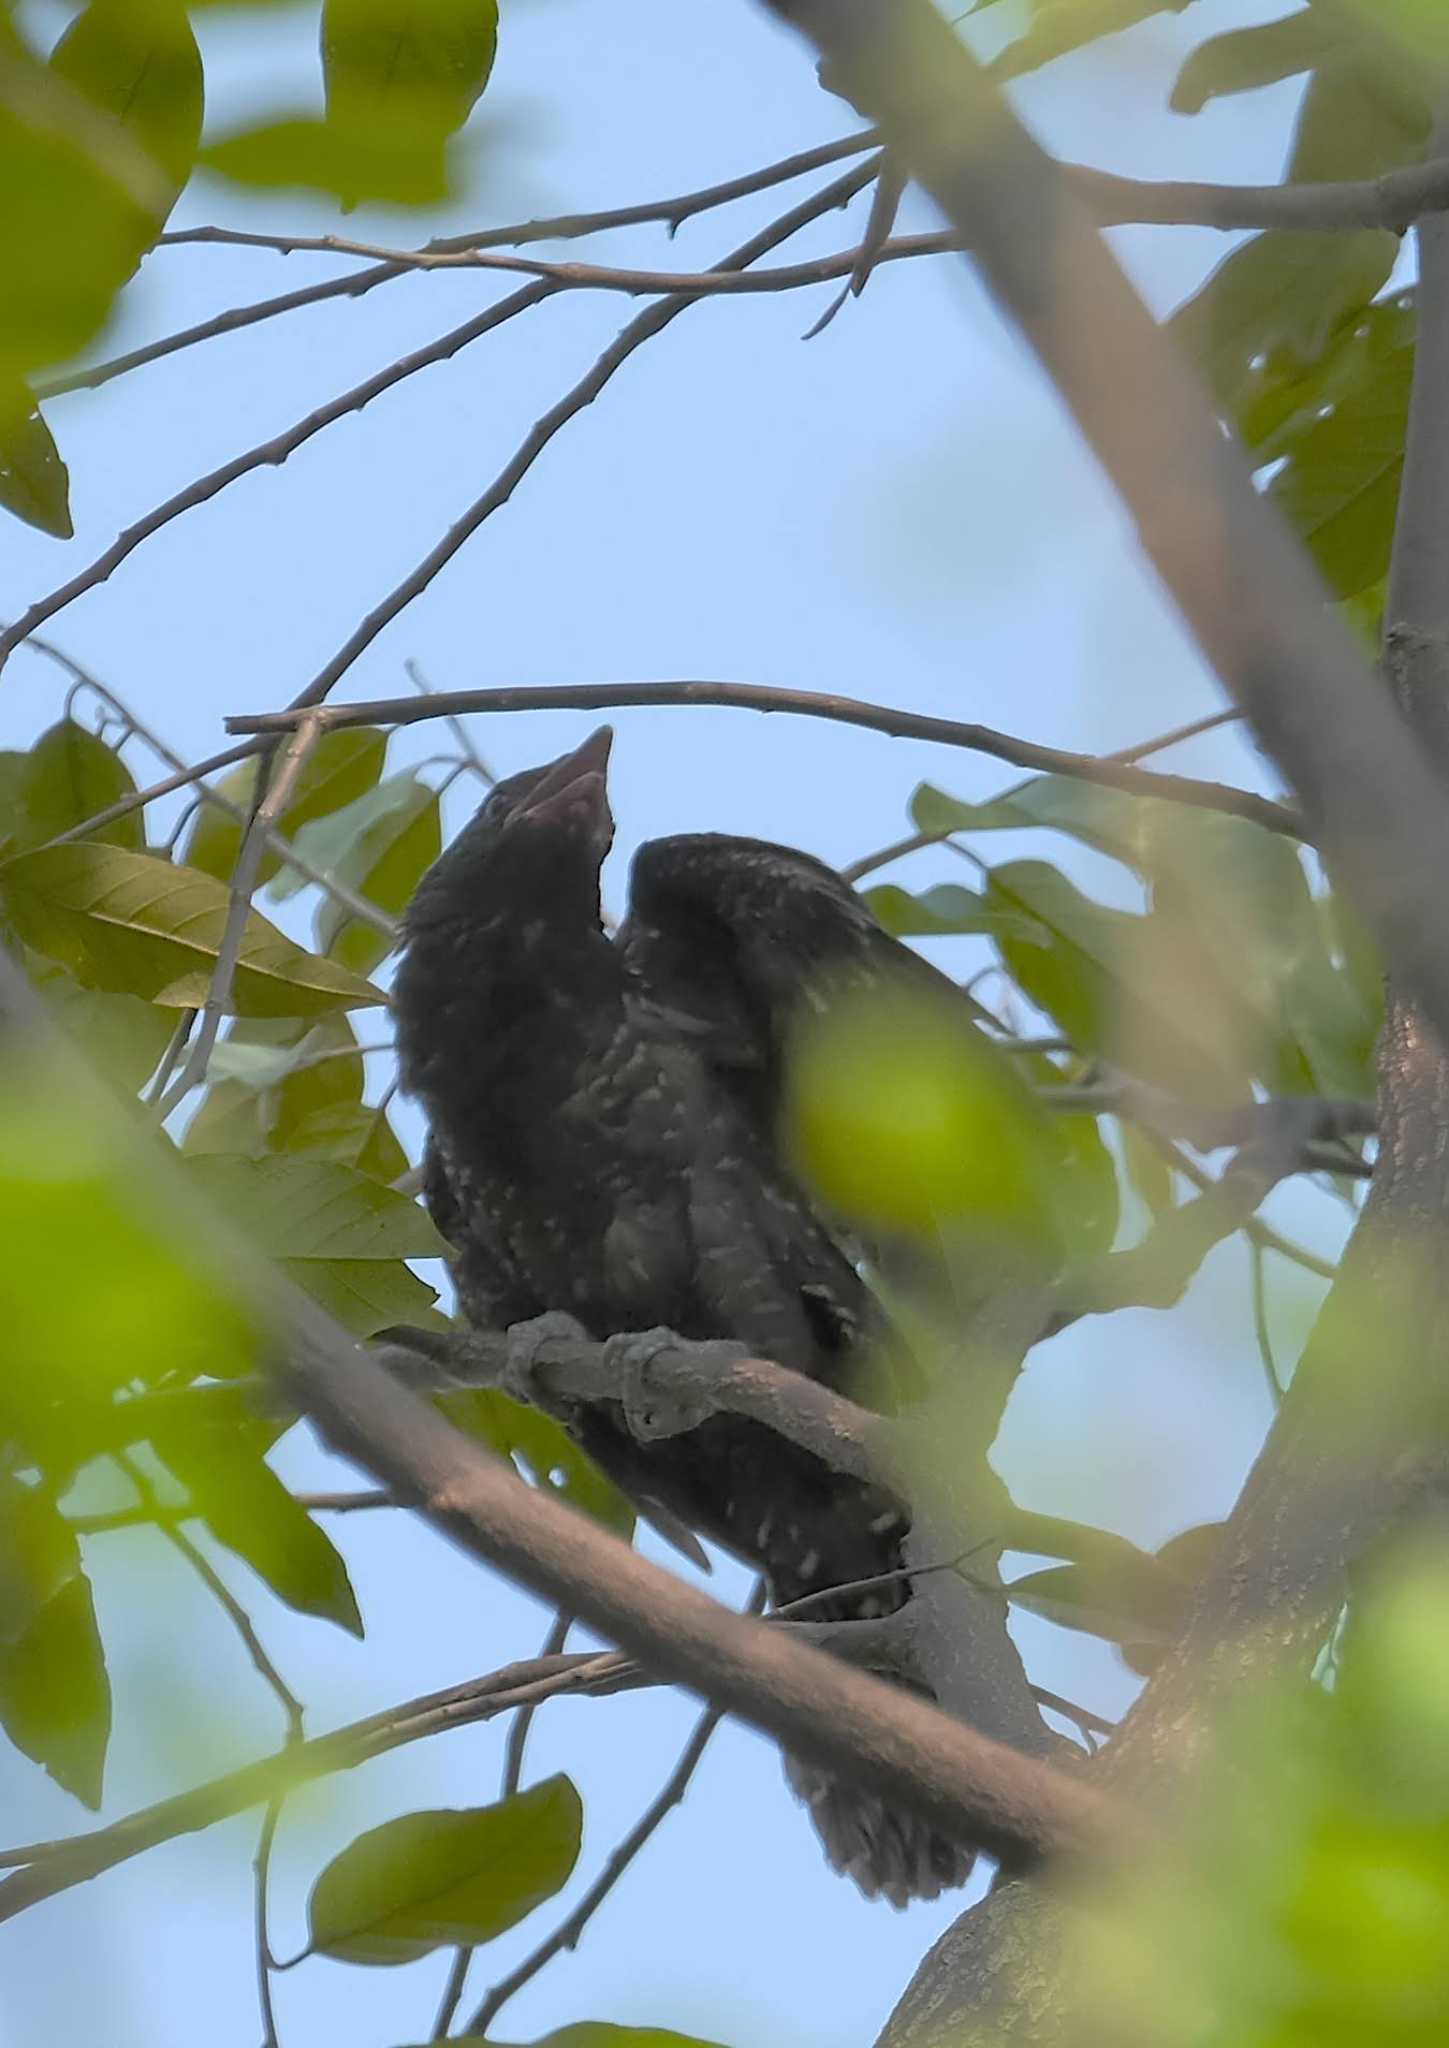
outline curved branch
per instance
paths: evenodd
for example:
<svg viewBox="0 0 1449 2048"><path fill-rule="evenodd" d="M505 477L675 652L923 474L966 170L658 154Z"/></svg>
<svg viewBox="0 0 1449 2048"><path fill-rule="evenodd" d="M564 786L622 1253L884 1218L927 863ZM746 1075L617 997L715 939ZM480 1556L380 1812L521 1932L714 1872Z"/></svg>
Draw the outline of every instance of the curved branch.
<svg viewBox="0 0 1449 2048"><path fill-rule="evenodd" d="M1278 834L1301 839L1307 836L1302 818L1288 806L1223 784L1142 769L1129 762L1071 752L1021 739L980 724L914 713L850 697L761 684L704 680L657 682L537 685L438 693L425 701L409 697L328 706L319 710L324 729L376 722L404 725L450 715L549 709L573 710L684 705L700 705L814 717L854 725L893 737L918 739L969 749L1032 771L1061 774L1102 786L1237 815ZM260 735L286 732L298 723L306 707L295 706L281 711L233 715L224 722L229 733Z"/></svg>

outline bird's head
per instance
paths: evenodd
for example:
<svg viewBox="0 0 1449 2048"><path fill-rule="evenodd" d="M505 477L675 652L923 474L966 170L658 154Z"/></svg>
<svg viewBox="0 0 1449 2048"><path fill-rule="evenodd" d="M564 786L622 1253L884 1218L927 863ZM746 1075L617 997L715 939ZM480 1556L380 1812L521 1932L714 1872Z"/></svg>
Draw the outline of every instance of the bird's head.
<svg viewBox="0 0 1449 2048"><path fill-rule="evenodd" d="M500 914L557 916L584 908L597 917L599 872L612 843L614 827L606 780L613 729L603 725L575 749L548 763L520 772L497 784L474 816L424 877L407 917L414 934L430 925Z"/></svg>

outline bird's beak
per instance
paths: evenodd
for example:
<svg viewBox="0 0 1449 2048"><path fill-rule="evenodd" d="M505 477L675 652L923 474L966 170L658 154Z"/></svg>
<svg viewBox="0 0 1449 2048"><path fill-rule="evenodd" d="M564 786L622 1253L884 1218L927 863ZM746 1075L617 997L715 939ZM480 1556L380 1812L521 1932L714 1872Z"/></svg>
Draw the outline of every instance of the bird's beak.
<svg viewBox="0 0 1449 2048"><path fill-rule="evenodd" d="M608 807L606 779L613 734L611 726L598 727L579 747L555 761L544 770L536 784L516 805L511 817L557 824L575 816L587 816L599 830L612 834L612 819Z"/></svg>

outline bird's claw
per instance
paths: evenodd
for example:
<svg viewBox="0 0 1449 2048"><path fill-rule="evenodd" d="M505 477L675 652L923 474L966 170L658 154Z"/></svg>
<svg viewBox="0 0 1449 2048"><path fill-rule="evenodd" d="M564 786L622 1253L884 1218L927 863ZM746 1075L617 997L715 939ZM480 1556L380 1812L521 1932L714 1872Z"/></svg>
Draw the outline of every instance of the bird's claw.
<svg viewBox="0 0 1449 2048"><path fill-rule="evenodd" d="M710 1404L696 1395L661 1389L650 1380L650 1367L663 1354L689 1348L678 1333L662 1326L647 1330L615 1334L604 1342L604 1376L620 1402L628 1430L640 1442L651 1442L696 1428L711 1412Z"/></svg>
<svg viewBox="0 0 1449 2048"><path fill-rule="evenodd" d="M506 1331L507 1355L500 1384L503 1391L522 1404L557 1413L558 1402L551 1392L545 1400L538 1384L546 1347L556 1343L588 1344L591 1340L589 1333L577 1319L564 1311L549 1311L526 1321L510 1325Z"/></svg>

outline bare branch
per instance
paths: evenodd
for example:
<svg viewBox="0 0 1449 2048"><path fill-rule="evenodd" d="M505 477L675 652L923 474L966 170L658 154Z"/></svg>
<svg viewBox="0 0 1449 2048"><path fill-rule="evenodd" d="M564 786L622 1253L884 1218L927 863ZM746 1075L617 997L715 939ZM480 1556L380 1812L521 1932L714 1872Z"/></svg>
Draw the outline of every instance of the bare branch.
<svg viewBox="0 0 1449 2048"><path fill-rule="evenodd" d="M430 246L440 249L524 244L536 240L576 238L593 233L637 224L664 223L671 233L692 217L871 149L878 138L869 130L793 155L754 172L675 198L587 214L570 214L440 239ZM38 381L37 396L47 399L73 390L97 388L118 376L190 346L279 315L340 296L359 297L375 287L407 274L404 267L389 263L373 266L340 279L330 279L244 307L234 308L109 361ZM159 246L220 240L223 232L205 227L163 234Z"/></svg>
<svg viewBox="0 0 1449 2048"><path fill-rule="evenodd" d="M79 597L103 583L144 542L185 513L210 500L235 481L262 466L278 466L321 431L414 374L443 361L552 294L556 287L543 283L521 289L437 339L400 358L276 434L187 485L127 527L112 544L83 569L34 603L0 635L0 667L36 627Z"/></svg>
<svg viewBox="0 0 1449 2048"><path fill-rule="evenodd" d="M557 1928L486 1995L468 2022L468 2035L484 2038L498 2012L559 1953L576 1946L586 1926L670 1812L683 1799L708 1744L723 1718L723 1710L712 1706L703 1711L669 1779L627 1835L610 1854L598 1878Z"/></svg>
<svg viewBox="0 0 1449 2048"><path fill-rule="evenodd" d="M849 697L753 683L687 680L683 681L521 686L440 693L430 699L396 698L327 706L319 714L325 729L375 722L401 726L443 716L545 709L599 709L667 705L703 705L824 718L899 737L921 739L973 750L1033 771L1062 774L1103 786L1238 815L1279 834L1305 838L1304 821L1289 807L1223 784L1157 773L1112 759L1070 752L1019 739L986 726L910 712ZM282 711L237 715L226 719L228 732L269 735L292 730L308 708L299 704Z"/></svg>

